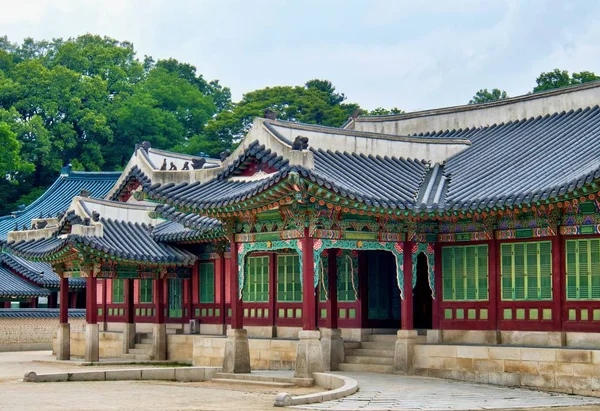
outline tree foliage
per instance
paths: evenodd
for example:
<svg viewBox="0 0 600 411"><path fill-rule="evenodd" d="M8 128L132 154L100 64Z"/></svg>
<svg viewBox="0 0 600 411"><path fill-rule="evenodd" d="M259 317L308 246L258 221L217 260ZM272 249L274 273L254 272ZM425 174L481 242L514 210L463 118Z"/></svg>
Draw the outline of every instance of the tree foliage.
<svg viewBox="0 0 600 411"><path fill-rule="evenodd" d="M231 106L231 95L229 89L220 85L218 81L207 81L197 73L194 66L172 59L155 61L147 56L141 61L137 58L133 44L95 35L87 34L76 38L38 41L28 38L20 44L12 43L5 37L0 37L0 120L3 133L7 127L11 134L2 134L3 138L14 135L17 142L16 152L19 156L16 166L9 154L3 150L1 172L5 165L12 167L10 187L5 187L6 181L0 182L0 190L8 191L10 201L0 203L0 215L12 210L19 202L13 201L35 188L50 186L64 163L71 162L74 169L91 170L111 170L123 168L135 143L146 140L163 149L188 145L190 139L201 142L206 123L219 112Z"/></svg>
<svg viewBox="0 0 600 411"><path fill-rule="evenodd" d="M279 120L295 121L305 123L339 127L360 107L356 104L344 103L346 98L344 94L337 93L332 83L326 80L309 80L304 86L284 86L270 87L250 92L244 95L241 101L232 104L230 108L219 113L206 125L204 134L190 140L187 146L181 148L185 151L191 153L205 152L215 154L242 139L245 134L251 126L255 117L262 117L266 108L277 112Z"/></svg>
<svg viewBox="0 0 600 411"><path fill-rule="evenodd" d="M486 88L487 89L481 89L475 93L475 94L468 104L477 104L490 102L508 98L506 91L495 88L490 91Z"/></svg>
<svg viewBox="0 0 600 411"><path fill-rule="evenodd" d="M541 73L536 80L537 85L534 87L533 92L543 91L574 85L580 84L592 81L600 80L600 76L597 76L594 72L586 71L575 73L571 76L567 70L554 69L553 71Z"/></svg>

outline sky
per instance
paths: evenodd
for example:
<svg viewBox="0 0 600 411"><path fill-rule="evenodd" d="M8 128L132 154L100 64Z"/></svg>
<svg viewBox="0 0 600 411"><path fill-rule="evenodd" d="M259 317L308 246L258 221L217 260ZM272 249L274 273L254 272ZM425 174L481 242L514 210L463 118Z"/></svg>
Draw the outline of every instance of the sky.
<svg viewBox="0 0 600 411"><path fill-rule="evenodd" d="M267 86L284 85L301 85L313 78L328 79L351 101L367 109L396 107L410 111L466 104L476 91L482 88L501 88L512 97L532 91L537 76L542 72L559 68L574 72L586 70L600 72L600 4L597 0L565 1L540 0L506 1L437 0L417 1L393 0L239 0L0 0L0 36L5 35L15 43L29 37L36 39L68 38L87 33L99 34L133 42L140 58L150 54L154 59L171 58L193 64L207 80L217 79L232 90L233 100L239 100L244 93Z"/></svg>

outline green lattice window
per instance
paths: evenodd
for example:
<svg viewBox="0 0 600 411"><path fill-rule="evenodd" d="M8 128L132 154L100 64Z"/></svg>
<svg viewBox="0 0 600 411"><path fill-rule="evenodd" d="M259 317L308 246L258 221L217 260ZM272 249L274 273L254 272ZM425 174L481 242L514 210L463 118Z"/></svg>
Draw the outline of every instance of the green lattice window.
<svg viewBox="0 0 600 411"><path fill-rule="evenodd" d="M356 294L353 287L352 282L353 268L351 258L346 258L346 254L342 259L336 259L338 262L338 283L337 285L338 301L347 302L351 302L356 300Z"/></svg>
<svg viewBox="0 0 600 411"><path fill-rule="evenodd" d="M141 279L139 285L140 285L139 292L140 303L153 303L153 279Z"/></svg>
<svg viewBox="0 0 600 411"><path fill-rule="evenodd" d="M583 300L600 299L600 239L582 239L580 240L567 240L565 245L566 263L566 295L568 300Z"/></svg>
<svg viewBox="0 0 600 411"><path fill-rule="evenodd" d="M299 256L294 254L292 255L279 255L278 260L277 281L278 285L277 292L277 300L281 302L302 302L302 288L300 280L301 273L300 272Z"/></svg>
<svg viewBox="0 0 600 411"><path fill-rule="evenodd" d="M113 279L112 282L112 302L116 304L123 303L124 303L124 280L122 279Z"/></svg>
<svg viewBox="0 0 600 411"><path fill-rule="evenodd" d="M250 302L269 302L269 256L262 256L260 257L247 257L246 262L246 274L245 285L243 295L243 301Z"/></svg>
<svg viewBox="0 0 600 411"><path fill-rule="evenodd" d="M214 303L215 299L214 274L214 263L200 263L199 266L199 303Z"/></svg>
<svg viewBox="0 0 600 411"><path fill-rule="evenodd" d="M475 246L455 246L442 248L442 269L443 299L446 301L483 301L488 300L488 245L477 245Z"/></svg>
<svg viewBox="0 0 600 411"><path fill-rule="evenodd" d="M502 300L527 300L531 301L552 299L552 245L550 241L542 242L525 242L505 244L501 244L501 274Z"/></svg>

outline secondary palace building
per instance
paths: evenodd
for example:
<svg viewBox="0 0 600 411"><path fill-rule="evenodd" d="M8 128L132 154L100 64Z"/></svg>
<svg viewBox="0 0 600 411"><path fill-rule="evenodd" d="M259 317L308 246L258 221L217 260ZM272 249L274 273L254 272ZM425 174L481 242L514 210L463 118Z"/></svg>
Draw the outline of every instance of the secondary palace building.
<svg viewBox="0 0 600 411"><path fill-rule="evenodd" d="M67 359L72 352L94 361L101 355L180 360L223 367L225 371L242 372L263 368L295 368L299 377L322 369L367 370L440 376L511 385L533 385L560 389L559 368L576 354L590 367L588 378L600 377L593 366L600 343L600 96L599 82L482 104L387 116L350 118L340 129L277 120L270 112L256 120L236 149L216 160L161 151L145 143L137 146L127 167L103 200L84 195L75 195L63 217L44 220L44 228L12 231L3 250L13 257L49 263L60 278L61 301L66 301L70 278L86 278L86 333L70 333L66 305L61 305L61 322L55 346L57 357ZM545 361L552 367L551 378L541 377Z"/></svg>

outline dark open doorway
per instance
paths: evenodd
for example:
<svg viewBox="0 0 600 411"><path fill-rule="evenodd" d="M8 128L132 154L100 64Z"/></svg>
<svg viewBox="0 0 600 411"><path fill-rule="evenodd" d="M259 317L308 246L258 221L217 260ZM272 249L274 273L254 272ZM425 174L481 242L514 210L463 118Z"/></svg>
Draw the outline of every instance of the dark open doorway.
<svg viewBox="0 0 600 411"><path fill-rule="evenodd" d="M416 284L413 290L413 324L415 329L432 329L432 292L429 283L429 270L427 258L422 252L417 257L417 279Z"/></svg>
<svg viewBox="0 0 600 411"><path fill-rule="evenodd" d="M384 251L367 251L367 260L368 292L367 297L368 301L367 320L367 327L372 328L391 328L398 329L400 326L400 292L397 285L396 272L396 263L395 258L392 253Z"/></svg>

